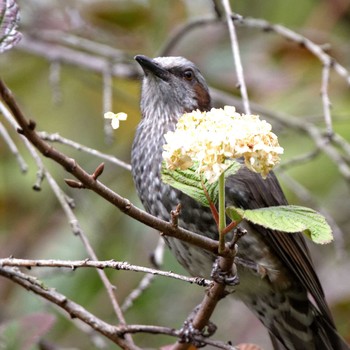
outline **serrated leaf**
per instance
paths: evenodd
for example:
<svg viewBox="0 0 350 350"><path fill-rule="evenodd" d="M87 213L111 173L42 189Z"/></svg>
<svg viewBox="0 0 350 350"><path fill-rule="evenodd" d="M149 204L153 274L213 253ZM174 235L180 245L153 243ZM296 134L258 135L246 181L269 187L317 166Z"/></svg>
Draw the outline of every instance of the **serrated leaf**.
<svg viewBox="0 0 350 350"><path fill-rule="evenodd" d="M218 197L218 181L210 183L200 176L197 170L197 165L195 164L188 169L184 170L175 169L177 170L169 170L166 166L164 161L162 167L162 181L179 190L191 197L203 205L209 207L209 203L202 185L203 183L207 192L212 203L217 203ZM235 174L241 166L238 162L232 162L225 172L225 177Z"/></svg>
<svg viewBox="0 0 350 350"><path fill-rule="evenodd" d="M330 227L323 216L315 211L309 208L291 205L289 206L276 206L251 210L247 210L231 207L227 208L227 214L230 218L234 218L237 214L241 216L246 220L269 229L292 233L297 232L302 232L315 243L321 244L330 243L333 239L332 231Z"/></svg>
<svg viewBox="0 0 350 350"><path fill-rule="evenodd" d="M163 161L162 170L162 181L179 190L191 197L205 206L209 207L209 203L207 199L204 191L202 187L201 179L195 167L191 167L185 170L178 170L180 169L171 170L167 169ZM214 184L216 183L210 184L205 181L204 180L204 184L209 196L214 203L216 202L217 198L215 188L218 186Z"/></svg>
<svg viewBox="0 0 350 350"><path fill-rule="evenodd" d="M14 0L5 0L0 2L0 53L10 49L15 46L19 42L22 37L21 33L17 31L17 29L20 17L19 12L19 8L17 4Z"/></svg>

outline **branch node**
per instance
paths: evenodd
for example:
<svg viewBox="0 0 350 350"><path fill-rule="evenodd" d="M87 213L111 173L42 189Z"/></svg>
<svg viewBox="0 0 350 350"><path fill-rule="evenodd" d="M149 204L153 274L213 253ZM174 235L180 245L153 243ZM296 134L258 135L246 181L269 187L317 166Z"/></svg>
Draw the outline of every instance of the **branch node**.
<svg viewBox="0 0 350 350"><path fill-rule="evenodd" d="M242 21L244 18L245 17L236 13L231 13L231 17L232 21Z"/></svg>
<svg viewBox="0 0 350 350"><path fill-rule="evenodd" d="M75 203L74 199L65 194L64 198L70 209L75 209Z"/></svg>
<svg viewBox="0 0 350 350"><path fill-rule="evenodd" d="M28 128L32 131L34 130L36 126L36 122L34 120L30 119L28 123Z"/></svg>
<svg viewBox="0 0 350 350"><path fill-rule="evenodd" d="M126 198L126 202L124 206L124 211L129 211L130 210L132 205L131 206L131 202L127 199Z"/></svg>
<svg viewBox="0 0 350 350"><path fill-rule="evenodd" d="M206 282L205 278L197 277L195 279L195 283L200 286L205 286L207 285Z"/></svg>
<svg viewBox="0 0 350 350"><path fill-rule="evenodd" d="M192 319L189 319L184 322L183 326L180 330L179 341L179 343L187 343L192 345L196 347L197 348L204 347L206 344L202 341L195 338L197 338L203 336L204 336L203 331L196 329L193 324Z"/></svg>
<svg viewBox="0 0 350 350"><path fill-rule="evenodd" d="M239 278L236 272L237 268L236 270L235 264L232 265L232 269L226 271L221 268L220 263L220 256L219 258L215 260L211 274L211 277L216 283L229 286L235 286L239 284Z"/></svg>
<svg viewBox="0 0 350 350"><path fill-rule="evenodd" d="M274 30L274 29L273 25L269 24L267 24L262 28L263 32L268 33L273 32Z"/></svg>
<svg viewBox="0 0 350 350"><path fill-rule="evenodd" d="M69 161L69 165L68 165L65 167L68 172L73 172L76 168L77 164L75 160L76 159L70 158Z"/></svg>
<svg viewBox="0 0 350 350"><path fill-rule="evenodd" d="M305 40L306 39L301 39L299 42L299 46L302 48L306 48L307 46Z"/></svg>
<svg viewBox="0 0 350 350"><path fill-rule="evenodd" d="M36 183L36 184L33 185L32 188L34 191L39 192L41 191L41 186L40 185Z"/></svg>
<svg viewBox="0 0 350 350"><path fill-rule="evenodd" d="M247 230L239 226L235 229L234 233L233 238L229 245L230 249L236 249L235 247L237 242L245 235L247 234ZM235 254L236 256L236 251Z"/></svg>
<svg viewBox="0 0 350 350"><path fill-rule="evenodd" d="M171 222L173 226L173 227L177 228L178 226L178 219L181 212L181 203L178 203L175 210L171 210Z"/></svg>

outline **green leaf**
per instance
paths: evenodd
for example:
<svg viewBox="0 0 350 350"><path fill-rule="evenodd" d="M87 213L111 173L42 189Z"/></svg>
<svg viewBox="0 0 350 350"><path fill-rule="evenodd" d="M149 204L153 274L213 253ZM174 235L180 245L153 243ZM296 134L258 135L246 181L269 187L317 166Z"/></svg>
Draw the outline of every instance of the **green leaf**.
<svg viewBox="0 0 350 350"><path fill-rule="evenodd" d="M298 206L291 205L287 206L278 206L249 210L245 210L233 207L227 207L227 215L232 219L236 218L238 214L244 219L258 225L271 229L290 233L297 232L302 232L315 243L321 244L330 243L333 239L332 232L330 227L323 216L315 211L309 208Z"/></svg>
<svg viewBox="0 0 350 350"><path fill-rule="evenodd" d="M231 220L237 222L239 222L243 220L244 218L244 210L242 209L231 206L226 208L226 213Z"/></svg>
<svg viewBox="0 0 350 350"><path fill-rule="evenodd" d="M203 205L209 207L209 203L204 190L202 184L203 183L208 193L210 199L213 203L217 203L218 197L218 181L211 184L203 178L197 170L198 166L199 165L195 164L188 169L184 170L175 169L177 170L169 170L166 166L164 161L162 167L162 181L179 190L191 197ZM241 165L234 160L230 165L225 172L225 177L235 174L237 172Z"/></svg>

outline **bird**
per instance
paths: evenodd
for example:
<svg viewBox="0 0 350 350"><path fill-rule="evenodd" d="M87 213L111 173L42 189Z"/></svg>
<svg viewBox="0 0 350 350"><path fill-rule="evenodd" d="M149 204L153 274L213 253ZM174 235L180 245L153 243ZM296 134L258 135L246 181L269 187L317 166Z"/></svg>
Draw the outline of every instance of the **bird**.
<svg viewBox="0 0 350 350"><path fill-rule="evenodd" d="M331 350L350 349L338 334L320 282L312 262L308 248L301 233L291 234L270 230L254 224L242 223L248 232L239 240L237 258L261 267L266 271L264 278L252 269L238 264L238 273L240 284L235 288L234 297L238 298L254 313L267 329L275 350ZM211 110L211 100L209 88L201 72L194 63L182 57L160 57L152 58L142 55L138 55L134 58L143 70L140 105L141 113L141 121L137 127L132 146L131 156L132 174L137 193L146 211L163 220L170 220L170 213L180 202L182 208L178 223L181 227L218 241L217 225L209 208L205 207L187 195L163 182L161 175L163 146L165 142L164 135L169 131L174 131L179 117L194 110L207 111ZM252 209L289 204L275 175L271 171L266 179L242 166L236 174L228 177L225 184L226 196L226 205L232 205L245 209ZM163 236L167 245L180 264L193 276L209 277L216 257L214 254L195 246L172 237Z"/></svg>

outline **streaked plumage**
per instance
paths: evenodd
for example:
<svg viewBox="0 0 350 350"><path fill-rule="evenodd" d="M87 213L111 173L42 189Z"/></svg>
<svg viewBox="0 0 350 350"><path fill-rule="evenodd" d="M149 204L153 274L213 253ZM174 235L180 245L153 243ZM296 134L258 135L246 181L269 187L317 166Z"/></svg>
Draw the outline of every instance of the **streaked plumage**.
<svg viewBox="0 0 350 350"><path fill-rule="evenodd" d="M318 278L315 272L307 247L301 234L288 234L270 231L258 226L244 224L249 233L239 241L238 257L257 264L265 268L267 273L264 278L243 267L238 267L240 283L234 295L245 303L256 315L268 329L275 349L300 350L314 350L349 349L338 336ZM136 56L137 61L143 69L145 74L142 87L141 102L142 119L138 127L132 148L132 171L137 191L146 210L156 216L168 220L170 211L180 202L183 206L179 222L180 226L214 239L218 238L217 229L210 211L182 193L162 183L160 175L162 147L164 143L164 134L169 130L174 130L177 120L183 113L197 109L210 110L210 96L206 82L196 66L191 62L181 57L160 57L152 60L144 56ZM244 208L256 208L288 204L274 174L270 174L266 180L244 167L234 176L227 179L226 194L227 203ZM208 277L215 257L207 252L183 242L167 237L166 242L178 260L192 275ZM309 295L314 301L310 302Z"/></svg>

